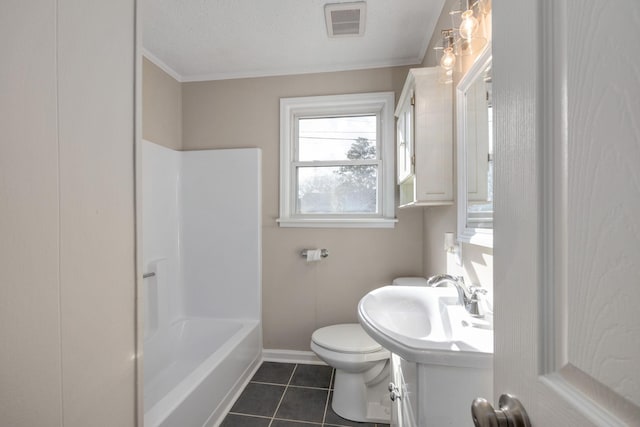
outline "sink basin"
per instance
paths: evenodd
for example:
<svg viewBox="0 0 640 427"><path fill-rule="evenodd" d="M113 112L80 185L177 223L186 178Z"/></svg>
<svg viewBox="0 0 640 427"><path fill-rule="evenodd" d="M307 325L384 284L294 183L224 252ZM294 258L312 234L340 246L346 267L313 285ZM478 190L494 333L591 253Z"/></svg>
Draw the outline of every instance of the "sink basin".
<svg viewBox="0 0 640 427"><path fill-rule="evenodd" d="M458 292L455 288L441 287L437 288L408 286L387 286L371 291L360 300L358 307L358 314L361 325L370 336L390 351L411 362L474 367L490 367L492 363L493 345L493 331L487 327L487 323L470 316L459 302Z"/></svg>

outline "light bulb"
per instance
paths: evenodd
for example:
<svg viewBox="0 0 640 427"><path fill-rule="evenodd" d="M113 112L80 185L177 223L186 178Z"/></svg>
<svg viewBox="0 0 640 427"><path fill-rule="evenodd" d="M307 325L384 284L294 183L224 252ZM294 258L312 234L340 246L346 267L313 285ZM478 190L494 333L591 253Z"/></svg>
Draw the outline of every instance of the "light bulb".
<svg viewBox="0 0 640 427"><path fill-rule="evenodd" d="M471 39L478 26L478 20L474 17L473 12L470 8L461 14L462 21L460 25L459 32L460 36L465 39Z"/></svg>
<svg viewBox="0 0 640 427"><path fill-rule="evenodd" d="M456 59L455 55L453 53L453 49L450 47L448 47L444 49L440 62L441 67L448 71L449 70L450 70L454 67Z"/></svg>

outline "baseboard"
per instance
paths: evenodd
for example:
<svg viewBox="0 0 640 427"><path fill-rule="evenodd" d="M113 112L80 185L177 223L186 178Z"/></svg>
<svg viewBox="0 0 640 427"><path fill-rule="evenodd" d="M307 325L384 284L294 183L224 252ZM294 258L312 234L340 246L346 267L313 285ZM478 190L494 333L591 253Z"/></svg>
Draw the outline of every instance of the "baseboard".
<svg viewBox="0 0 640 427"><path fill-rule="evenodd" d="M262 355L264 361L274 362L289 363L314 364L325 365L327 364L318 358L313 352L309 351L283 350L281 349L263 349Z"/></svg>

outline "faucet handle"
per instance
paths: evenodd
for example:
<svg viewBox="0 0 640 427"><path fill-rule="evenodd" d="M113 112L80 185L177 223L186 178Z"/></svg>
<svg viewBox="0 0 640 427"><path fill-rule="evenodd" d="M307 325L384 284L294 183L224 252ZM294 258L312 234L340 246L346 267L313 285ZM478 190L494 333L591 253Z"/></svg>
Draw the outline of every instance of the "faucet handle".
<svg viewBox="0 0 640 427"><path fill-rule="evenodd" d="M469 291L471 292L472 296L477 297L478 294L485 295L488 293L487 289L480 287L482 286L475 285L473 285L469 287Z"/></svg>
<svg viewBox="0 0 640 427"><path fill-rule="evenodd" d="M484 317L486 313L486 309L485 304L486 299L484 297L488 293L487 289L481 287L477 285L473 285L469 287L471 295L467 309L472 316L480 317Z"/></svg>

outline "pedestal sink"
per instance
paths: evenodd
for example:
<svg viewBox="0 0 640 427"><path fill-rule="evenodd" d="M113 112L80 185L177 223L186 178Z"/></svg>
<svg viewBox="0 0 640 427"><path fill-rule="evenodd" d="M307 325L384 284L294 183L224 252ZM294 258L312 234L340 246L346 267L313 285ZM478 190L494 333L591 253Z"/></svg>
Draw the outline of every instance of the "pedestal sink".
<svg viewBox="0 0 640 427"><path fill-rule="evenodd" d="M470 316L459 302L456 289L443 287L386 286L374 290L363 297L358 306L358 312L360 323L369 335L389 350L409 361L420 363L433 363L440 359L453 357L466 366L486 365L491 363L493 350L493 332L487 326L487 322Z"/></svg>
<svg viewBox="0 0 640 427"><path fill-rule="evenodd" d="M456 288L440 288L405 286L386 286L374 290L363 297L358 306L358 315L361 325L368 334L392 353L392 374L393 382L390 386L395 421L391 425L403 427L408 426L431 427L472 425L469 407L475 397L492 394L493 332L486 321L471 316L460 303Z"/></svg>

